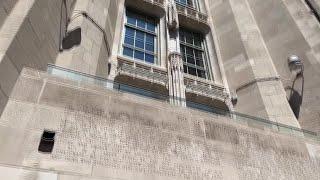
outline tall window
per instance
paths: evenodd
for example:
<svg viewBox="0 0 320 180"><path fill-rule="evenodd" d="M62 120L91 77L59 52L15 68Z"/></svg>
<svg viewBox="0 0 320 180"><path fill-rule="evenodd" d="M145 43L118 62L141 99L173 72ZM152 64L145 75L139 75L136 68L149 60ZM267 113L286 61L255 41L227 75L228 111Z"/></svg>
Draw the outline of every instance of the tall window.
<svg viewBox="0 0 320 180"><path fill-rule="evenodd" d="M180 50L182 55L184 66L184 72L191 75L206 79L208 78L206 70L206 59L204 45L204 39L202 35L202 34L197 33L186 30L182 28L181 27L179 32L180 44Z"/></svg>
<svg viewBox="0 0 320 180"><path fill-rule="evenodd" d="M185 6L192 7L198 10L200 10L200 5L198 0L175 0L176 3L180 5Z"/></svg>
<svg viewBox="0 0 320 180"><path fill-rule="evenodd" d="M157 60L157 25L155 19L150 17L134 13L130 11L126 11L125 31L125 35L123 45L123 55L131 58L154 64Z"/></svg>
<svg viewBox="0 0 320 180"><path fill-rule="evenodd" d="M182 5L188 6L192 6L193 8L193 2L192 1L194 0L175 0L176 2Z"/></svg>

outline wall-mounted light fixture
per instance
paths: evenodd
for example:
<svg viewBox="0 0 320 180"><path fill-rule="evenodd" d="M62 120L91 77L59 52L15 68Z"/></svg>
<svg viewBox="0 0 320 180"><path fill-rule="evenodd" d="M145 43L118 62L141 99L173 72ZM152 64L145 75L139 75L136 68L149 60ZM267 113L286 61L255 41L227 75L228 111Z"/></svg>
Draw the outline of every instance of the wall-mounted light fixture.
<svg viewBox="0 0 320 180"><path fill-rule="evenodd" d="M302 105L304 88L304 76L303 74L304 70L304 66L302 61L299 57L295 55L290 55L292 56L288 57L288 65L290 69L290 70L294 76L294 78L292 81L292 85L287 89L290 89L290 94L288 98L288 101L291 108L296 118L298 119L299 117L301 105ZM301 83L301 87L297 86L298 83L298 85L300 84L296 81L299 79L301 80L300 85Z"/></svg>
<svg viewBox="0 0 320 180"><path fill-rule="evenodd" d="M296 73L296 75L302 74L303 72L303 64L300 58L296 55L292 55L288 57L288 63L290 70L291 71Z"/></svg>

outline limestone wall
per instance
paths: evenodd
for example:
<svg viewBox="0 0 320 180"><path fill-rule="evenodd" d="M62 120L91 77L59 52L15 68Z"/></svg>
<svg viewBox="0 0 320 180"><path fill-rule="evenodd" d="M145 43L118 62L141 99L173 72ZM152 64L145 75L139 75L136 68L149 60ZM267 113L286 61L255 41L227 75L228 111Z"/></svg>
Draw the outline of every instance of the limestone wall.
<svg viewBox="0 0 320 180"><path fill-rule="evenodd" d="M252 0L247 0L258 24L277 71L280 75L290 103L297 117L299 122L302 127L316 132L320 132L320 105L319 101L320 97L319 89L320 85L320 70L319 72L320 64L320 25L303 0L289 0L281 1L273 0L260 2ZM304 76L302 77L295 78L290 71L288 65L288 57L293 54L297 55L302 59L304 66ZM265 14L272 14L269 16L265 16Z"/></svg>
<svg viewBox="0 0 320 180"><path fill-rule="evenodd" d="M57 65L71 69L94 75L98 75L104 77L108 77L108 61L113 45L113 40L115 33L116 23L118 20L118 13L119 5L121 1L109 0L92 1L90 0L75 1L74 9L71 16L71 20L68 26L68 31L72 32L76 28L81 28L81 43L69 49L64 49L59 55L56 61ZM86 13L88 17L81 15L81 13Z"/></svg>
<svg viewBox="0 0 320 180"><path fill-rule="evenodd" d="M1 25L1 19L0 22L0 87L1 91L0 100L0 114L3 109L2 105L6 103L7 99L6 97L9 96L22 68L25 67L30 67L45 70L47 66L47 63L54 63L59 52L59 47L61 39L64 35L67 18L73 0L63 1L65 0L29 0L7 1L1 1L1 8L5 8L7 13L6 16L0 16L5 18Z"/></svg>
<svg viewBox="0 0 320 180"><path fill-rule="evenodd" d="M296 117L301 127L312 131L319 132L320 123L319 88L319 78L320 56L319 52L320 32L320 25L303 0L290 0L280 1L276 0L262 1L249 0L239 1L210 1L211 14L218 39L218 44L226 73L228 82L231 90L237 90L238 99L238 103L235 107L236 111L242 112L263 117L280 122L293 125L295 120L290 121L293 112ZM288 64L288 57L291 55L297 55L301 58L304 65L304 76L296 78L290 70ZM281 85L271 82L262 84L251 80L266 76L269 72L275 77L279 75L281 81ZM252 84L239 89L244 83L253 82ZM270 65L274 65L276 73L272 73L273 69ZM269 81L264 78L264 82ZM266 64L269 60L269 65Z"/></svg>
<svg viewBox="0 0 320 180"><path fill-rule="evenodd" d="M126 179L300 179L315 180L320 178L319 170L320 164L320 143L290 135L280 134L259 126L255 128L233 122L227 117L212 115L182 107L175 107L165 103L128 94L110 91L97 86L70 81L53 77L41 72L25 69L19 80L0 120L0 164L13 165L44 169L63 177L61 174L77 174L89 179L111 179L115 178ZM39 141L43 128L57 131L56 143L52 154L42 154L37 151Z"/></svg>
<svg viewBox="0 0 320 180"><path fill-rule="evenodd" d="M17 1L18 0L2 0L0 3L0 27L1 27L6 18L10 13L14 6Z"/></svg>

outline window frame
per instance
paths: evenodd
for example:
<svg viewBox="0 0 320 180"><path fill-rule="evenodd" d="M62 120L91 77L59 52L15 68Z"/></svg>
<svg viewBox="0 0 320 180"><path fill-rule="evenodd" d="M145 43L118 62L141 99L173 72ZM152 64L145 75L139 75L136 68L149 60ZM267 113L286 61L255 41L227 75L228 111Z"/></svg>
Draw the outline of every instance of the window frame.
<svg viewBox="0 0 320 180"><path fill-rule="evenodd" d="M123 21L122 26L122 30L121 41L119 50L120 50L119 54L123 57L124 57L136 62L143 63L160 66L161 65L160 52L160 19L156 17L149 15L145 13L136 12L136 10L132 9L126 7L124 13ZM139 17L143 17L145 18L145 22L152 21L155 23L155 31L148 30L147 23L146 24L144 29L138 26L136 20L136 25L134 25L127 23L128 15L128 13L132 13L135 16ZM126 32L127 27L128 28L134 29L135 33L133 39L133 45L131 45L125 44ZM136 46L136 33L137 31L145 33L144 34L144 47L143 49ZM150 51L146 49L146 44L149 44L146 42L147 36L148 35L152 35L154 39L154 52ZM139 51L144 53L144 59L135 58L135 51ZM129 48L133 50L133 52L132 56L128 56L124 54L124 50L125 48ZM152 55L154 56L153 61L153 63L147 61L145 55L145 54Z"/></svg>
<svg viewBox="0 0 320 180"><path fill-rule="evenodd" d="M179 38L180 52L182 56L183 60L184 69L184 73L199 78L210 80L212 79L210 70L212 70L208 67L210 66L210 61L207 50L206 40L206 36L201 33L188 29L189 28L180 27L179 30ZM188 62L188 57L187 48L193 49L192 50L192 57L194 61L194 63L193 64ZM196 51L201 52L202 60L203 68L202 66L197 64L199 59L196 54ZM188 43L187 40L188 39L186 35L188 33L192 35L192 44ZM199 46L195 42L195 37L198 36L200 41ZM191 68L195 69L195 75L190 73L189 72L189 67L191 70ZM201 72L202 70L205 76L206 77L199 76L198 71ZM183 33L184 35L181 34ZM191 55L190 58L191 60Z"/></svg>
<svg viewBox="0 0 320 180"><path fill-rule="evenodd" d="M180 5L191 8L195 9L199 11L200 11L200 9L199 0L184 0L186 1L186 3L185 5L182 1L181 3L182 0L176 0L174 1ZM193 4L188 4L189 1Z"/></svg>

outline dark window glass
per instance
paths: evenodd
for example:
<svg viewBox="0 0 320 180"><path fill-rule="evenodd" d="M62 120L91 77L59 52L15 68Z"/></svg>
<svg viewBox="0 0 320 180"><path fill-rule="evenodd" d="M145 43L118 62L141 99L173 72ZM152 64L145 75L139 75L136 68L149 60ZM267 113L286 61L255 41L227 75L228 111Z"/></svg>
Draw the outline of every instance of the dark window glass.
<svg viewBox="0 0 320 180"><path fill-rule="evenodd" d="M133 37L134 37L135 31L133 28L127 27L126 30L126 36Z"/></svg>
<svg viewBox="0 0 320 180"><path fill-rule="evenodd" d="M134 39L129 37L125 37L125 44L130 45L132 45L133 47L134 43Z"/></svg>
<svg viewBox="0 0 320 180"><path fill-rule="evenodd" d="M183 65L184 71L184 73L188 73L188 70L186 65Z"/></svg>
<svg viewBox="0 0 320 180"><path fill-rule="evenodd" d="M127 18L127 23L125 26L125 33L123 51L123 55L151 63L155 63L156 55L156 44L157 40L156 29L156 25L155 20L149 17L136 14L132 12L126 12Z"/></svg>
<svg viewBox="0 0 320 180"><path fill-rule="evenodd" d="M192 56L193 58L193 49L189 47L186 48L186 53L188 56Z"/></svg>
<svg viewBox="0 0 320 180"><path fill-rule="evenodd" d="M128 15L127 18L127 23L132 25L136 25L136 18L130 15Z"/></svg>
<svg viewBox="0 0 320 180"><path fill-rule="evenodd" d="M154 23L150 22L148 22L147 25L147 29L150 31L155 32L156 26Z"/></svg>
<svg viewBox="0 0 320 180"><path fill-rule="evenodd" d="M194 45L200 47L201 47L201 38L199 34L194 34Z"/></svg>
<svg viewBox="0 0 320 180"><path fill-rule="evenodd" d="M203 78L207 78L205 69L205 65L204 61L206 60L204 54L204 50L202 46L203 38L201 34L189 31L182 28L181 27L179 32L180 42L180 51L183 59L184 65L184 72L189 74L192 75Z"/></svg>
<svg viewBox="0 0 320 180"><path fill-rule="evenodd" d="M198 75L196 73L196 69L192 67L188 67L188 73L195 76Z"/></svg>
<svg viewBox="0 0 320 180"><path fill-rule="evenodd" d="M185 35L183 31L180 31L179 34L179 38L181 42L185 42Z"/></svg>
<svg viewBox="0 0 320 180"><path fill-rule="evenodd" d="M136 39L135 44L136 47L139 48L144 49L144 43L142 39L142 41L138 39Z"/></svg>
<svg viewBox="0 0 320 180"><path fill-rule="evenodd" d="M144 60L144 53L140 51L136 50L135 49L134 58L137 59Z"/></svg>
<svg viewBox="0 0 320 180"><path fill-rule="evenodd" d="M197 59L198 59L202 60L203 58L202 59L202 54L203 52L198 50L194 50L196 60Z"/></svg>
<svg viewBox="0 0 320 180"><path fill-rule="evenodd" d="M189 5L187 6L192 6L193 8L193 4L192 0L176 0L177 3L178 1L178 3L186 6Z"/></svg>
<svg viewBox="0 0 320 180"><path fill-rule="evenodd" d="M133 57L133 49L126 47L124 47L123 50L123 54L126 56Z"/></svg>
<svg viewBox="0 0 320 180"><path fill-rule="evenodd" d="M149 44L146 44L146 50L152 52L154 52L154 46Z"/></svg>
<svg viewBox="0 0 320 180"><path fill-rule="evenodd" d="M154 36L152 35L146 34L146 42L150 44L154 44Z"/></svg>
<svg viewBox="0 0 320 180"><path fill-rule="evenodd" d="M145 57L146 62L153 63L154 63L154 55L148 54L146 52Z"/></svg>
<svg viewBox="0 0 320 180"><path fill-rule="evenodd" d="M140 31L136 31L136 39L142 40L143 42L144 38L145 33Z"/></svg>
<svg viewBox="0 0 320 180"><path fill-rule="evenodd" d="M187 60L187 62L191 64L195 64L195 61L193 57L189 57L188 55Z"/></svg>
<svg viewBox="0 0 320 180"><path fill-rule="evenodd" d="M186 56L182 56L182 58L183 62L187 62L187 60Z"/></svg>
<svg viewBox="0 0 320 180"><path fill-rule="evenodd" d="M139 19L137 21L137 26L141 28L145 29L146 24L145 20Z"/></svg>
<svg viewBox="0 0 320 180"><path fill-rule="evenodd" d="M185 33L186 43L191 44L193 44L193 38L192 33L186 32Z"/></svg>
<svg viewBox="0 0 320 180"><path fill-rule="evenodd" d="M184 45L181 44L180 49L181 54L184 55L186 50Z"/></svg>
<svg viewBox="0 0 320 180"><path fill-rule="evenodd" d="M196 63L197 66L204 67L203 61L201 60L197 60Z"/></svg>
<svg viewBox="0 0 320 180"><path fill-rule="evenodd" d="M197 73L198 77L205 78L206 78L205 72L202 70L197 69Z"/></svg>

